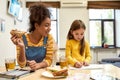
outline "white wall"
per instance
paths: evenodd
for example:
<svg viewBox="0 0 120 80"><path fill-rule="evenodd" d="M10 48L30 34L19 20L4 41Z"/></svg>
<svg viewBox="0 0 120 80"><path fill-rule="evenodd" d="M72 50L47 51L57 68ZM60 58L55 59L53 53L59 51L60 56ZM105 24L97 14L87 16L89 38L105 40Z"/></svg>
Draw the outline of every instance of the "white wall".
<svg viewBox="0 0 120 80"><path fill-rule="evenodd" d="M59 21L59 31L60 29L59 33L60 45L59 43L60 47L59 45L60 48L65 48L66 37L71 24L72 24L72 23L75 19L79 19L83 21L85 24L87 28L86 33L87 34L88 34L88 19L89 21L88 16L88 10L85 8L61 8L60 10L60 14L59 17L60 15L59 19L60 23ZM89 37L87 36L89 35L85 35L85 38L88 40Z"/></svg>
<svg viewBox="0 0 120 80"><path fill-rule="evenodd" d="M10 17L12 16L7 15L7 0L0 0L0 18L4 19L5 21L5 32L0 32L0 65L5 65L3 64L4 62L4 58L8 56L12 56L15 57L15 53L14 55L15 51L14 48L16 47L14 46L13 46L10 40L10 33L9 35L10 30L13 26L13 18Z"/></svg>
<svg viewBox="0 0 120 80"><path fill-rule="evenodd" d="M117 47L120 47L120 37L119 33L120 29L120 10L116 10L116 17L117 15L116 20L116 34L117 40L116 41Z"/></svg>
<svg viewBox="0 0 120 80"><path fill-rule="evenodd" d="M3 32L0 31L0 66L4 66L4 58L9 57L15 57L16 59L16 52L15 45L11 42L10 37L11 37L10 32L11 29L15 29L16 28L22 30L26 30L27 26L26 14L27 14L26 10L23 11L24 16L23 14L23 16L24 18L22 22L17 21L15 26L14 23L14 19L10 14L9 15L7 11L8 9L8 2L7 1L9 0L0 0L0 18L4 19L5 21L5 31ZM22 0L23 4L23 8L25 8L25 0Z"/></svg>

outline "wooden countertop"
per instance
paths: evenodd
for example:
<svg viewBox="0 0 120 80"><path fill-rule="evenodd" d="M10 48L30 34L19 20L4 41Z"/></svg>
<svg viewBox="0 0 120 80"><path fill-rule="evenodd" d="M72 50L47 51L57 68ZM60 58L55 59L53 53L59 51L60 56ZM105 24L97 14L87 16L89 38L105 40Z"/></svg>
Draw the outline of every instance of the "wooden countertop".
<svg viewBox="0 0 120 80"><path fill-rule="evenodd" d="M104 79L106 74L108 78L109 77L113 78L111 77L118 78L118 80L120 79L120 68L117 67L110 64L91 64L90 66L86 67L79 68L69 67L68 72L69 70L69 74L68 78L69 77L73 76L74 78L75 74L83 73L84 74L88 74L91 76L89 77L96 78L103 78L104 76ZM49 78L42 76L41 74L47 70L45 69L40 69L38 70L37 70L34 72L23 76L18 79L19 80L57 80L57 79ZM0 67L0 72L5 72L6 71L4 67ZM66 80L67 78L67 77L65 78L58 79L59 80ZM116 78L115 80L117 80Z"/></svg>

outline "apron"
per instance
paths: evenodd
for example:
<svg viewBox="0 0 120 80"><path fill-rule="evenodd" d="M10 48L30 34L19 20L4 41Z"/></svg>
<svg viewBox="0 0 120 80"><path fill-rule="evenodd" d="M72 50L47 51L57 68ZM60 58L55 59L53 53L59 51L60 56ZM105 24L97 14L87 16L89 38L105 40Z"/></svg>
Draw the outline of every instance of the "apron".
<svg viewBox="0 0 120 80"><path fill-rule="evenodd" d="M35 60L37 63L42 62L46 55L46 46L48 37L44 37L43 44L42 46L36 47L32 46L28 46L28 43L26 39L25 35L21 36L23 37L23 41L25 45L25 52L27 60Z"/></svg>

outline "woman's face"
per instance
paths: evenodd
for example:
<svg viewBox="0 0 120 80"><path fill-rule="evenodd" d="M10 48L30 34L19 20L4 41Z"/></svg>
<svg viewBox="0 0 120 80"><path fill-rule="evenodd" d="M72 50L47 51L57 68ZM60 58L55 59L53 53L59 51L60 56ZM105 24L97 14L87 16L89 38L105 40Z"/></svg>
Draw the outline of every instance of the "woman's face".
<svg viewBox="0 0 120 80"><path fill-rule="evenodd" d="M38 35L39 34L42 36L47 36L51 29L51 22L50 18L46 18L41 24L42 25L38 25L36 28L36 30L38 31Z"/></svg>
<svg viewBox="0 0 120 80"><path fill-rule="evenodd" d="M85 30L82 28L80 28L80 29L72 31L71 32L75 40L80 41L83 39Z"/></svg>

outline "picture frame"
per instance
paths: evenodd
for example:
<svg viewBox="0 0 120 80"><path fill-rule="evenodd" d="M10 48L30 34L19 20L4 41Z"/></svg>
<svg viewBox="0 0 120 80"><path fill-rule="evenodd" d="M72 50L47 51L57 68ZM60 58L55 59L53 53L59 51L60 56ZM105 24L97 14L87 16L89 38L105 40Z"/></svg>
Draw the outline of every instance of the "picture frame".
<svg viewBox="0 0 120 80"><path fill-rule="evenodd" d="M21 2L17 0L10 0L8 6L8 13L17 19L17 20L22 21L22 11Z"/></svg>

